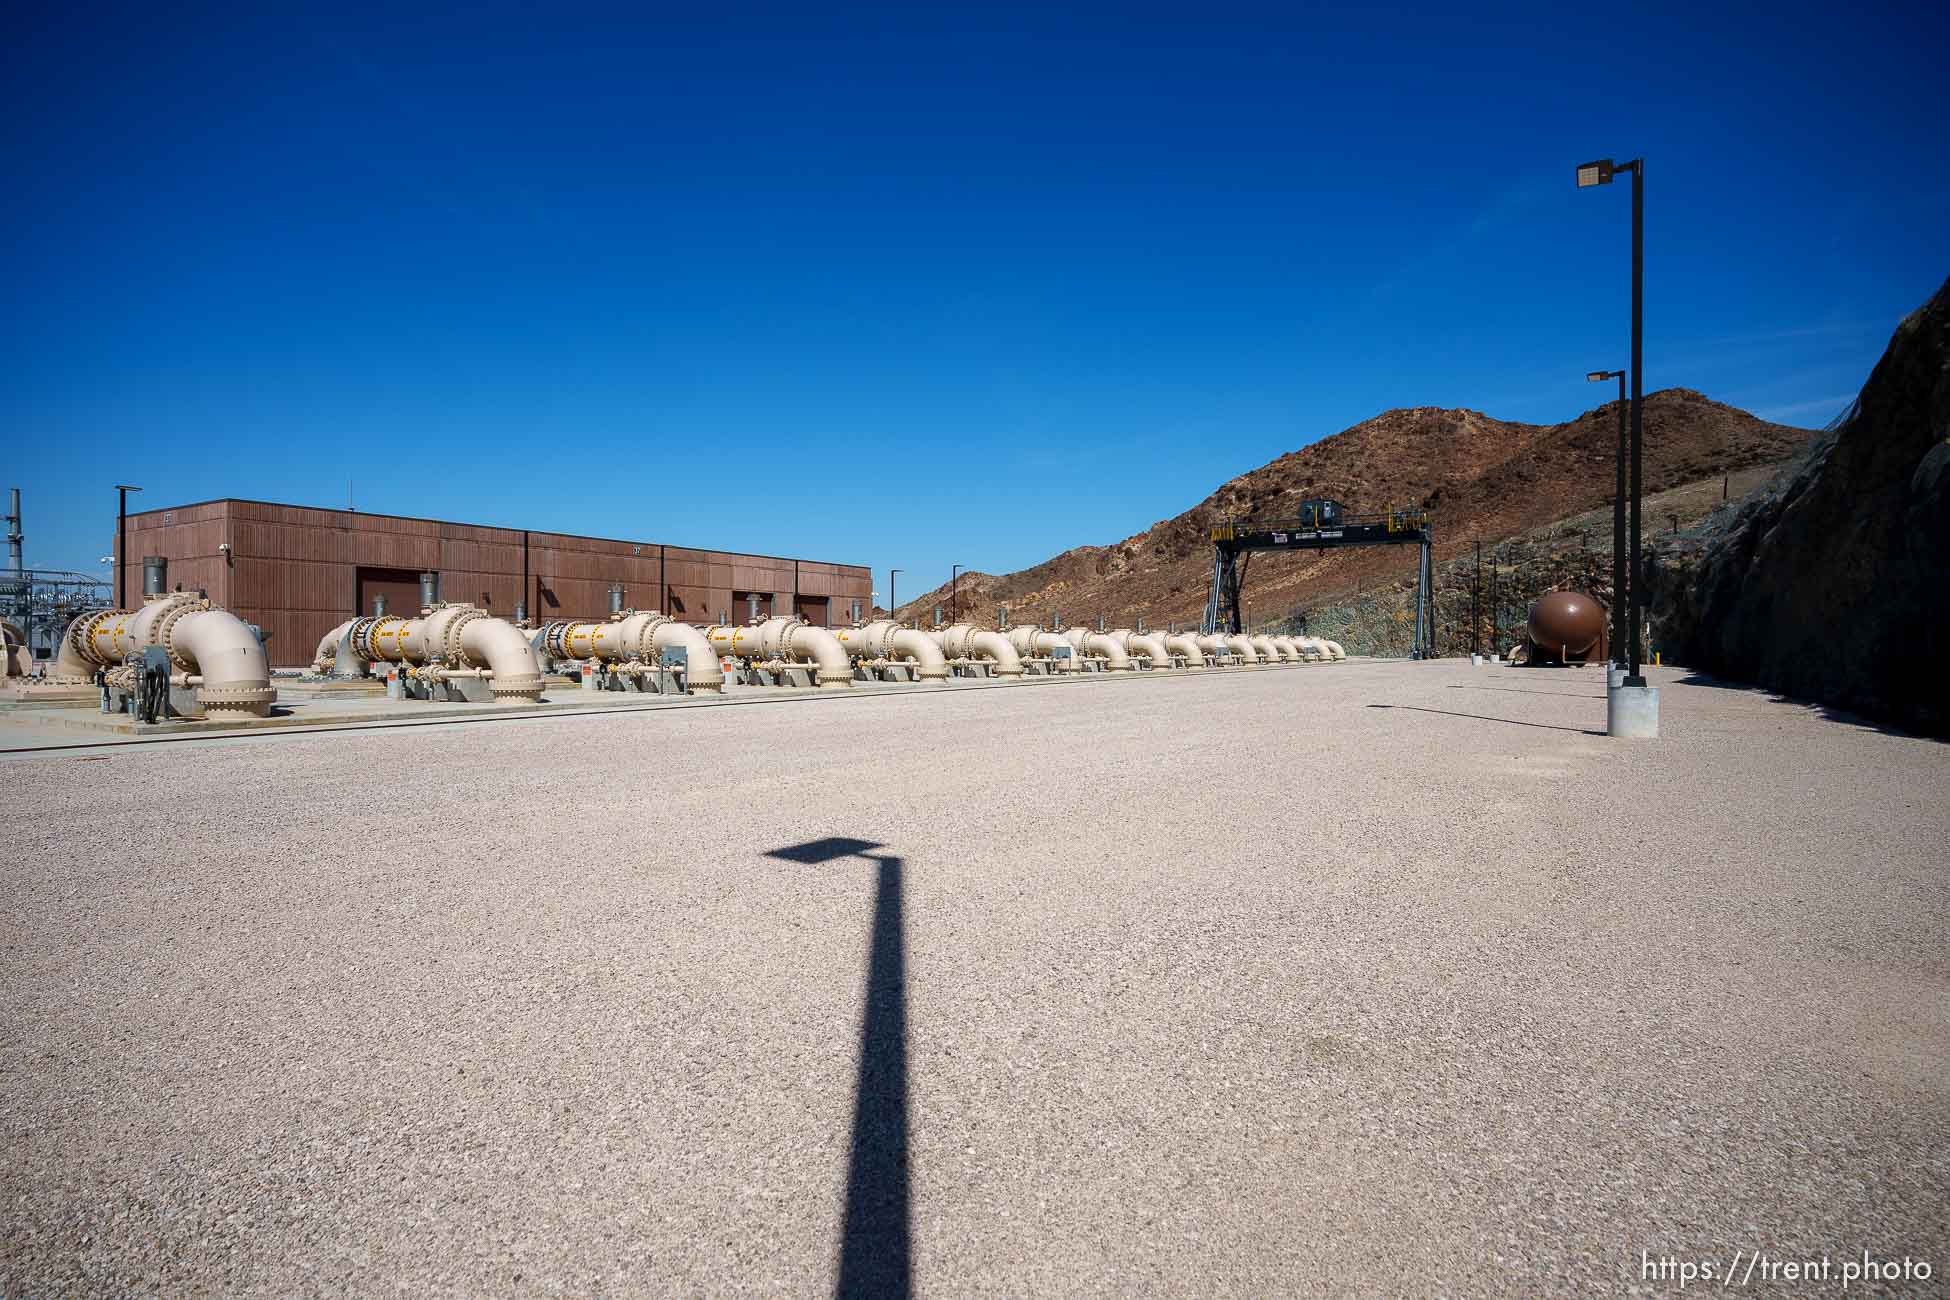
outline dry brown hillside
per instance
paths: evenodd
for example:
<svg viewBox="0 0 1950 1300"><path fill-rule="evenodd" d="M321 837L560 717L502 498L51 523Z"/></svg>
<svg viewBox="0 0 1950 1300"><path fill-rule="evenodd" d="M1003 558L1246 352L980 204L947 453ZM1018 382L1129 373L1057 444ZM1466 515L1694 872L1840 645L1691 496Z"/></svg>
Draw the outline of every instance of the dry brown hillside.
<svg viewBox="0 0 1950 1300"><path fill-rule="evenodd" d="M1102 617L1119 626L1143 617L1152 625L1196 620L1203 611L1211 563L1208 529L1218 520L1290 517L1303 499L1325 496L1359 513L1419 505L1432 514L1439 562L1482 542L1501 540L1610 503L1618 405L1611 402L1562 425L1502 422L1475 411L1429 408L1393 409L1229 481L1196 507L1109 547L1078 547L1012 575L962 574L959 605L967 616L989 621L1003 604L1017 621L1044 620L1057 610L1074 622ZM1653 494L1716 475L1782 460L1812 437L1811 431L1771 423L1687 389L1668 389L1645 398L1645 491ZM1249 615L1281 613L1413 572L1412 553L1392 547L1349 551L1258 555L1251 562L1246 591ZM934 606L950 607L950 591L945 586L902 605L901 618L925 620Z"/></svg>

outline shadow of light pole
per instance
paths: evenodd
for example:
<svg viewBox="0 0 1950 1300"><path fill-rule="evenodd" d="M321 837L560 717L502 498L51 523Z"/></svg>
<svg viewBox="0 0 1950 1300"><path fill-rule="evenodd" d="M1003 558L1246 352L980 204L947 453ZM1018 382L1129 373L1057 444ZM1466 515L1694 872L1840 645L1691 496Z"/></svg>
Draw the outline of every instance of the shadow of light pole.
<svg viewBox="0 0 1950 1300"><path fill-rule="evenodd" d="M860 1039L845 1211L836 1294L843 1297L874 1296L908 1297L912 1292L912 1260L907 1069L907 1026L901 857L873 852L879 843L835 837L770 851L767 856L811 866L857 856L878 866Z"/></svg>

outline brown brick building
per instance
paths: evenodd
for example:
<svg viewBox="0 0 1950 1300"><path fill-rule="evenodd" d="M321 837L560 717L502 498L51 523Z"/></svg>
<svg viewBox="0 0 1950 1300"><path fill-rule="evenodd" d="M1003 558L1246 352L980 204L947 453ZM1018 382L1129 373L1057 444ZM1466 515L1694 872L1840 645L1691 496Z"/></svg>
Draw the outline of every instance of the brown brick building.
<svg viewBox="0 0 1950 1300"><path fill-rule="evenodd" d="M621 583L627 608L658 609L694 623L746 620L754 605L764 615L794 613L817 625L845 625L870 610L871 574L864 566L848 565L260 502L224 499L128 515L127 562L118 595L121 604L140 603L143 557L160 555L169 561L168 585L206 589L214 602L265 629L274 665L306 664L325 631L356 614L371 614L375 596L385 595L388 613L417 613L420 572L439 572L443 600L472 601L509 618L524 599L530 619L604 618L611 584Z"/></svg>

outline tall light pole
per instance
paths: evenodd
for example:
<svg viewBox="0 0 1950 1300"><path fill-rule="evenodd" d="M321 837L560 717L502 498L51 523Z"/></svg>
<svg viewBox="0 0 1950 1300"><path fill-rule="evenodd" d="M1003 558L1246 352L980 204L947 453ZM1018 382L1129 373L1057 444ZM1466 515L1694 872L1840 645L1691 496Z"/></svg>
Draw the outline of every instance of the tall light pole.
<svg viewBox="0 0 1950 1300"><path fill-rule="evenodd" d="M1632 225L1631 398L1630 425L1630 496L1628 672L1623 685L1642 689L1646 685L1640 663L1642 575L1641 570L1642 414L1643 228L1643 158L1618 165L1607 159L1582 164L1575 170L1578 188L1610 184L1617 172L1629 171L1633 176Z"/></svg>
<svg viewBox="0 0 1950 1300"><path fill-rule="evenodd" d="M951 602L952 622L959 623L958 600L958 584L959 564L951 567Z"/></svg>
<svg viewBox="0 0 1950 1300"><path fill-rule="evenodd" d="M895 581L900 569L890 569L889 602L888 610L890 618L896 617L897 605L895 594Z"/></svg>
<svg viewBox="0 0 1950 1300"><path fill-rule="evenodd" d="M1658 691L1647 686L1640 661L1644 596L1641 528L1643 440L1643 158L1618 165L1606 158L1578 165L1575 173L1578 189L1609 184L1617 172L1629 171L1633 178L1632 193L1630 480L1628 659L1625 676L1615 689L1608 684L1608 734L1617 737L1656 738L1658 734Z"/></svg>
<svg viewBox="0 0 1950 1300"><path fill-rule="evenodd" d="M1609 658L1612 664L1622 664L1622 651L1627 639L1627 618L1625 602L1637 596L1628 593L1626 565L1626 505L1628 449L1626 379L1625 371L1590 371L1586 377L1588 382L1599 382L1615 378L1618 382L1618 438L1613 517L1614 528L1612 625L1611 632L1613 648Z"/></svg>
<svg viewBox="0 0 1950 1300"><path fill-rule="evenodd" d="M126 537L127 497L130 492L141 492L142 488L130 485L117 485L118 497L118 535L116 561L116 608L129 609L125 591L125 574L127 567L127 542Z"/></svg>

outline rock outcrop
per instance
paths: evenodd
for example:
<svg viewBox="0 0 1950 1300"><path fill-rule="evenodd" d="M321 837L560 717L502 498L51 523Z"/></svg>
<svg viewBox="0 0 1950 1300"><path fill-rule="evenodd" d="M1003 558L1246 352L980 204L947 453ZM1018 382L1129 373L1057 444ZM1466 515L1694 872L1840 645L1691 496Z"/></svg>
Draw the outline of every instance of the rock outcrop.
<svg viewBox="0 0 1950 1300"><path fill-rule="evenodd" d="M1950 610L1946 610L1946 575L1950 575L1950 281L1899 326L1848 415L1820 439L1786 483L1746 502L1723 534L1684 570L1665 568L1652 585L1656 633L1673 658L1723 678L1748 682L1930 735L1950 735Z"/></svg>

